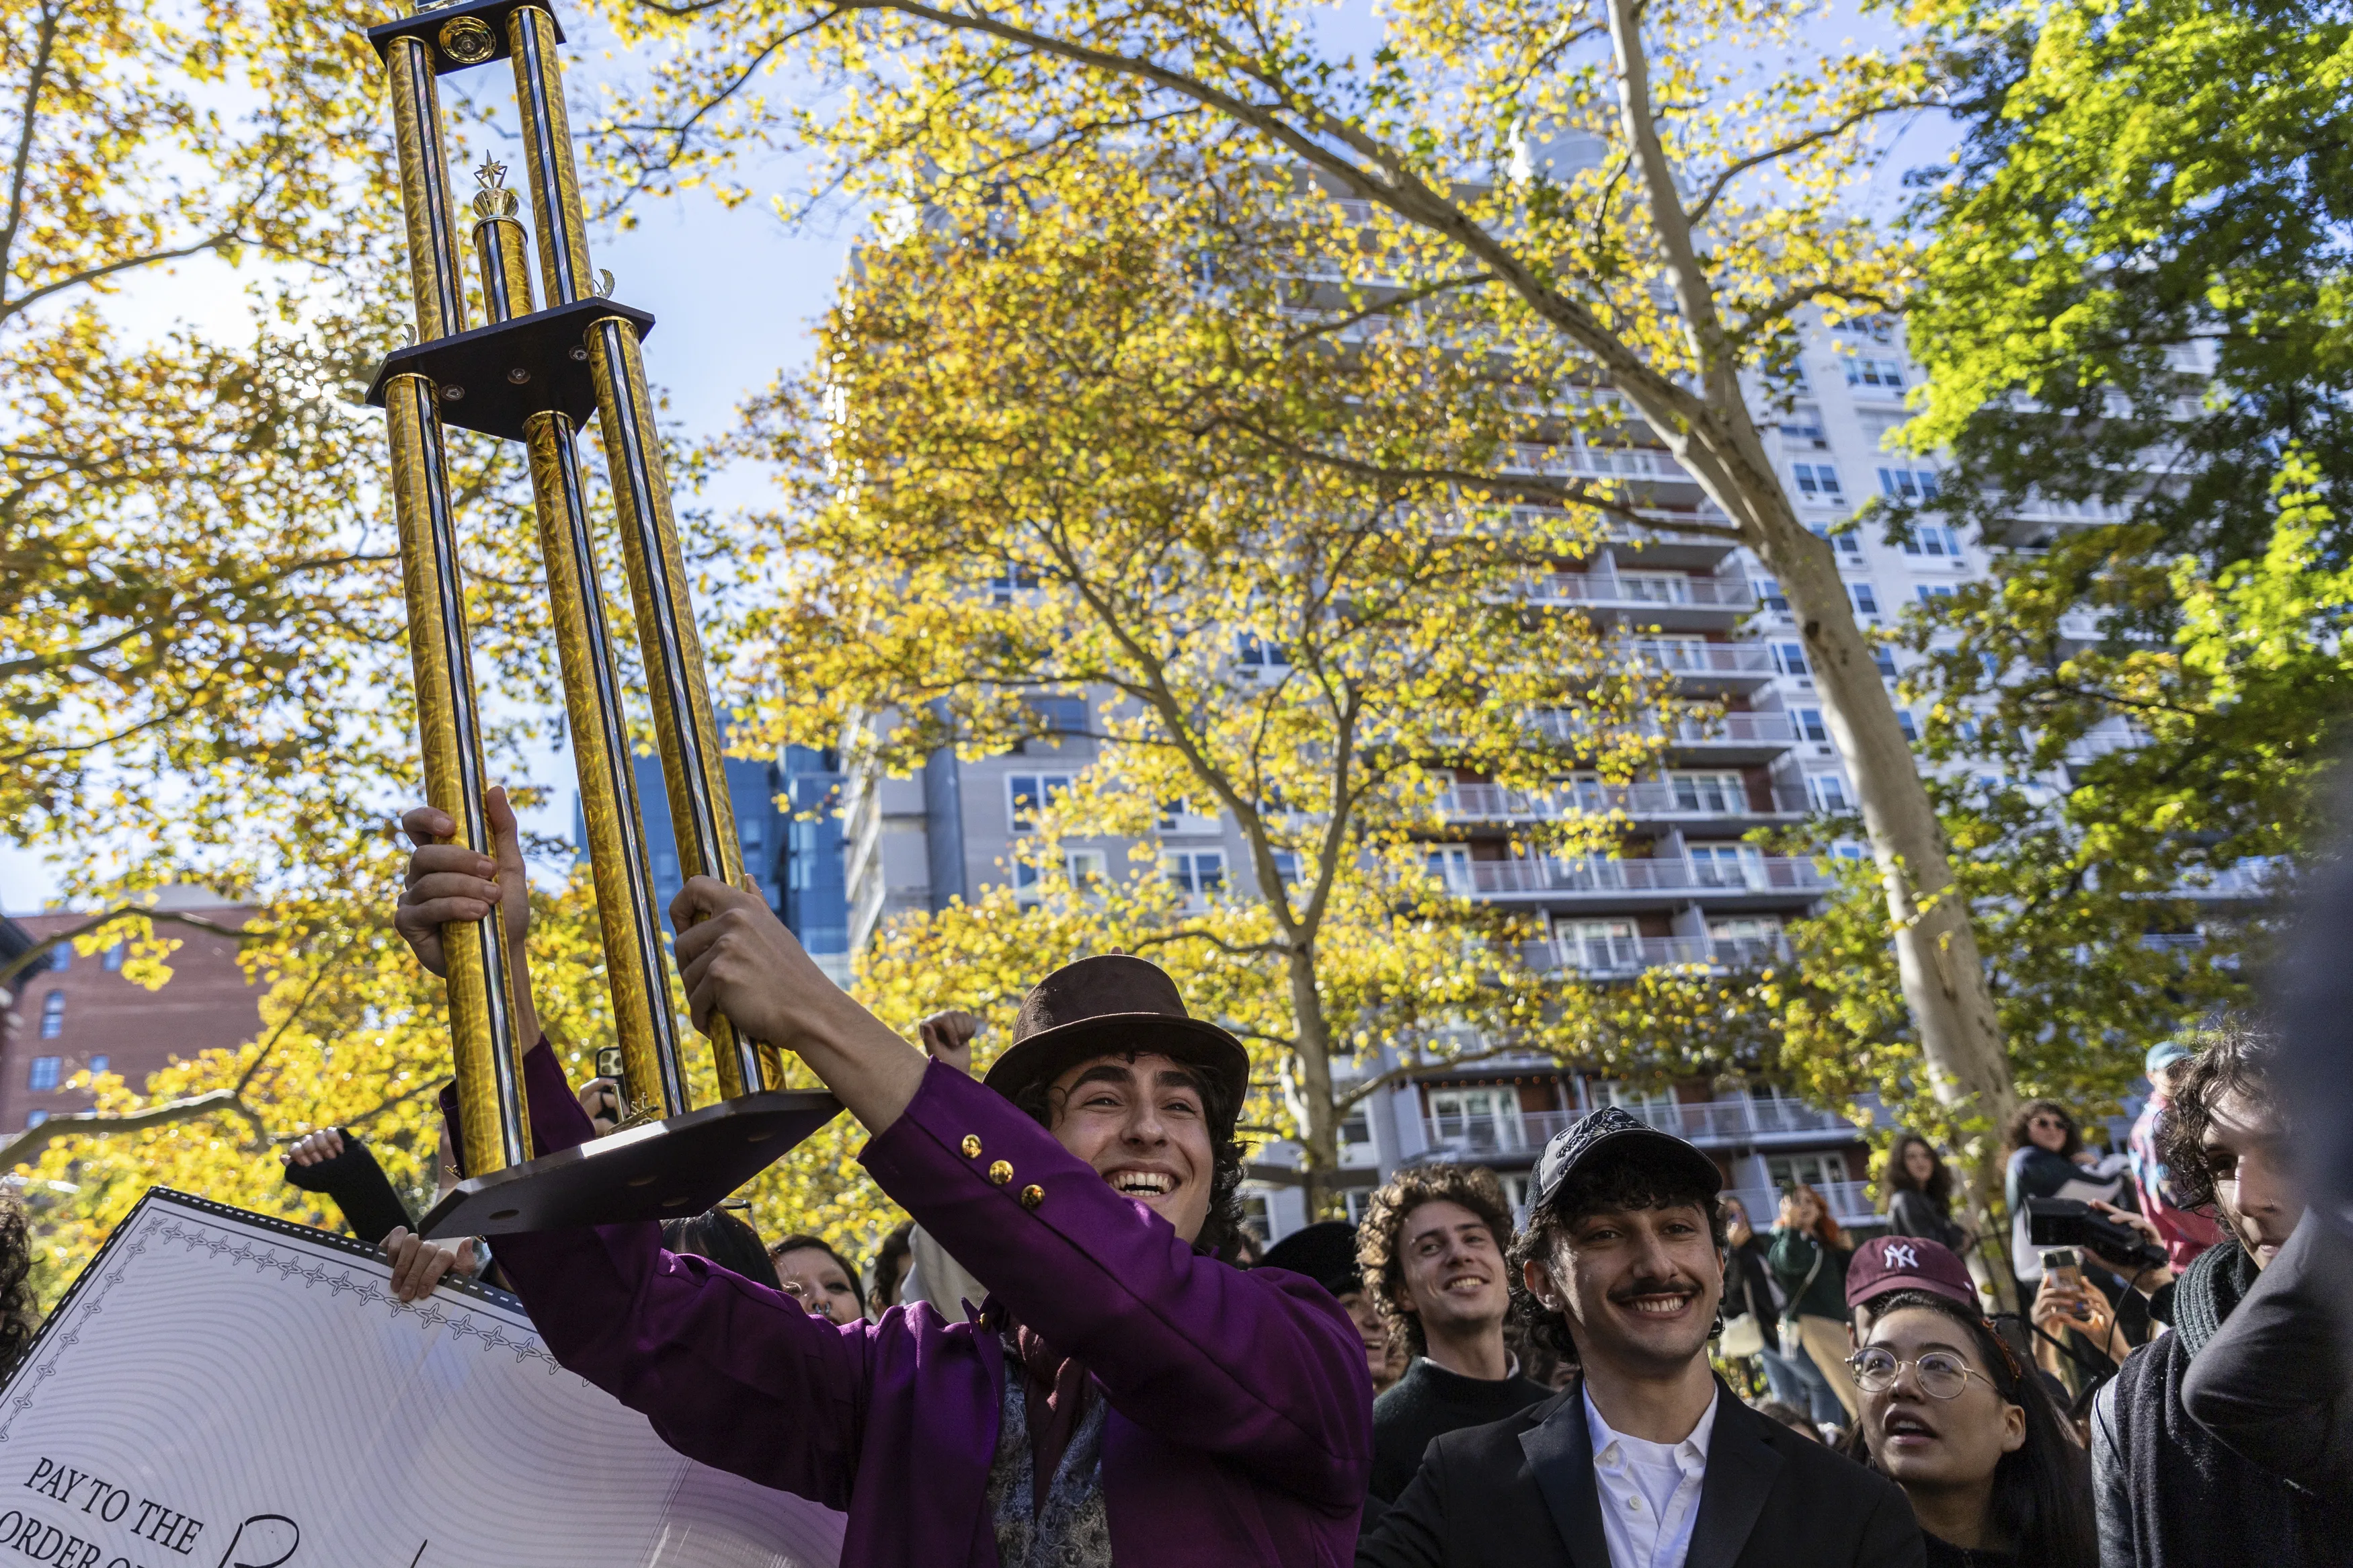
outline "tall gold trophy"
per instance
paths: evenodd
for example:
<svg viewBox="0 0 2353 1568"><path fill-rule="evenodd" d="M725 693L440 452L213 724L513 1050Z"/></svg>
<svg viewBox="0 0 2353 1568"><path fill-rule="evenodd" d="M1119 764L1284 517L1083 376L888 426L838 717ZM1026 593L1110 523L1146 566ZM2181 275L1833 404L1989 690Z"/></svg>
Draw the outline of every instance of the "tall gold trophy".
<svg viewBox="0 0 2353 1568"><path fill-rule="evenodd" d="M494 1234L701 1213L835 1115L839 1103L823 1092L781 1090L778 1058L715 1016L710 1031L722 1100L691 1107L575 440L590 411L599 418L681 863L686 873L743 881L741 858L639 345L654 318L607 299L593 286L557 49L564 37L545 0L459 0L369 29L367 37L386 65L402 188L417 342L386 358L368 394L385 414L428 801L453 817L465 844L487 848L484 763L442 434L449 424L525 445L575 757L629 1113L620 1131L575 1149L533 1160L522 1069L503 932L498 915L444 928L465 1182L425 1216L425 1236ZM442 134L437 78L504 58L512 61L535 237L496 164L480 171L470 246L462 247ZM460 248L471 250L489 321L469 331ZM548 308L535 310L528 255L533 237Z"/></svg>

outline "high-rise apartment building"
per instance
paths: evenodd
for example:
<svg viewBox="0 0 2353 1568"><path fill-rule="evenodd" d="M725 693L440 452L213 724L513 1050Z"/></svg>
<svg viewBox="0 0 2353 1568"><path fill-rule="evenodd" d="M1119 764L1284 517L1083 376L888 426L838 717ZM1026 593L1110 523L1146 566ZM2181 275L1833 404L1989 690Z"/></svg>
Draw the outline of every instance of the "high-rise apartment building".
<svg viewBox="0 0 2353 1568"><path fill-rule="evenodd" d="M1854 789L1824 721L1801 640L1778 584L1745 548L1674 525L1721 517L1662 447L1578 443L1523 451L1525 465L1578 479L1621 477L1646 483L1654 527L1613 533L1591 557L1545 575L1531 591L1589 614L1686 695L1722 705L1721 716L1679 723L1651 775L1623 785L1572 775L1544 795L1507 790L1462 773L1442 800L1448 832L1430 847L1430 868L1462 896L1534 917L1545 931L1529 960L1604 984L1655 966L1704 964L1726 973L1782 956L1786 924L1813 910L1833 883L1818 858L1774 857L1745 840L1750 831L1852 808ZM1437 1158L1490 1163L1516 1197L1543 1143L1570 1118L1617 1102L1706 1148L1760 1221L1769 1221L1779 1191L1799 1181L1820 1188L1842 1224L1872 1226L1863 1138L1846 1118L1802 1105L1768 1083L1686 1085L1644 1096L1540 1053L1425 1074L1367 1098L1341 1130L1350 1207L1398 1165ZM1894 328L1862 326L1810 331L1788 412L1757 407L1788 491L1810 525L1831 540L1858 618L1866 627L1893 626L1907 606L1947 595L1990 569L1989 549L1944 527L1922 525L1902 543L1848 523L1873 496L1906 500L1935 492L1936 464L1886 448L1919 375ZM935 908L1022 876L1011 852L1027 810L1093 760L1080 700L1039 698L1071 710L1061 733L1003 756L967 762L944 751L909 779L850 775L842 792L849 943L862 947L900 910ZM1251 877L1237 832L1219 817L1179 817L1162 824L1160 865L1205 900ZM1614 857L1569 858L1514 853L1514 830L1556 814L1617 808L1629 822ZM1253 1216L1276 1237L1307 1219L1298 1190L1272 1180L1249 1189ZM1124 868L1129 845L1107 839L1067 844L1064 852ZM2022 518L2001 547L2023 546L2075 518ZM1892 692L1905 656L1884 649L1881 668ZM1279 1145L1257 1155L1262 1172L1296 1155Z"/></svg>

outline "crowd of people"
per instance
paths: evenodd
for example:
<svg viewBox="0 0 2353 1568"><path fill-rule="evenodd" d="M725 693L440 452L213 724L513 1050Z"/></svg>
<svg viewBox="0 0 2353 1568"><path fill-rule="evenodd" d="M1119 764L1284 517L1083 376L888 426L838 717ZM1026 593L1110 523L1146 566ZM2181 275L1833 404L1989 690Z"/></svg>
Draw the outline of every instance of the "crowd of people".
<svg viewBox="0 0 2353 1568"><path fill-rule="evenodd" d="M450 1245L421 1242L355 1141L324 1130L289 1151L289 1179L335 1194L355 1227L382 1226L396 1293L414 1300L456 1270L483 1271L519 1294L557 1358L638 1410L682 1453L846 1510L845 1563L1057 1568L1245 1563L1396 1568L1546 1563L1603 1568L1917 1563L2066 1568L2352 1562L2353 1381L2333 1312L2353 1296L2347 1236L2301 1200L2272 1036L2238 1020L2150 1052L2151 1099L2121 1152L2095 1152L2065 1106L2031 1100L2009 1128L2007 1237L1983 1237L1955 1171L1928 1138L1894 1137L1879 1176L1886 1210L1859 1240L1810 1186L1791 1186L1771 1216L1746 1213L1707 1153L1616 1107L1584 1117L1546 1147L1518 1216L1491 1171L1449 1163L1398 1171L1356 1224L1325 1220L1258 1255L1240 1219L1238 1118L1249 1070L1240 1042L1189 1013L1166 973L1133 956L1085 958L1041 980L985 1078L974 1074L970 1015L935 1015L911 1046L828 983L757 899L698 880L674 910L691 1003L802 1056L871 1134L863 1163L910 1216L860 1268L813 1235L765 1244L729 1205L688 1220ZM537 1147L567 1148L607 1129L618 1107L603 1080L572 1090L543 1045L525 1061ZM427 842L403 902L403 930L494 904L486 859Z"/></svg>

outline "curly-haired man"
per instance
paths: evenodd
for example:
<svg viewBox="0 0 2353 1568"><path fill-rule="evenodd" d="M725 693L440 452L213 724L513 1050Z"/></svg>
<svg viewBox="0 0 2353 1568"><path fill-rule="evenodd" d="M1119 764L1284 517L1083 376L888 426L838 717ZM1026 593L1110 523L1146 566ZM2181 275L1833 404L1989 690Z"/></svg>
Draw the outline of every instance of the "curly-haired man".
<svg viewBox="0 0 2353 1568"><path fill-rule="evenodd" d="M1405 1375L1375 1402L1371 1496L1387 1504L1406 1489L1431 1440L1446 1432L1498 1420L1547 1396L1551 1390L1518 1373L1504 1345L1504 1325L1512 1302L1504 1251L1513 1233L1509 1205L1494 1174L1485 1168L1440 1164L1402 1170L1374 1194L1359 1234L1359 1259L1364 1279L1392 1335L1401 1339L1412 1358Z"/></svg>
<svg viewBox="0 0 2353 1568"><path fill-rule="evenodd" d="M1500 1421L1440 1436L1403 1495L1359 1544L1356 1568L1694 1568L1701 1563L1736 1568L1915 1568L1926 1562L1923 1537L1899 1489L1746 1405L1712 1374L1706 1353L1724 1286L1721 1173L1700 1150L1612 1107L1584 1119L1551 1142L1535 1171L1527 1224L1510 1248L1521 1312L1532 1334L1579 1367L1576 1385Z"/></svg>

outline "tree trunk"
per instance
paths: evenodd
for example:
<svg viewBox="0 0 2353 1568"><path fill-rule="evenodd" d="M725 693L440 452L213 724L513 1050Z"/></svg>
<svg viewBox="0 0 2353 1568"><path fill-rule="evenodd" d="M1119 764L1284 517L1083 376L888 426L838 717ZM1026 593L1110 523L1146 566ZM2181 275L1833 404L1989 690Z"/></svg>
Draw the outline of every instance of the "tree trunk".
<svg viewBox="0 0 2353 1568"><path fill-rule="evenodd" d="M1303 1189L1309 1222L1324 1217L1321 1211L1332 1192L1332 1176L1339 1168L1328 1022L1323 1008L1312 945L1291 945L1284 950L1295 1019L1295 1048L1300 1062L1302 1098L1305 1108Z"/></svg>
<svg viewBox="0 0 2353 1568"><path fill-rule="evenodd" d="M1656 131L1636 0L1609 0L1622 118L1665 268L1702 372L1697 396L1662 376L1624 377L1620 387L1778 578L1801 629L1832 736L1853 774L1866 834L1884 889L1904 994L1922 1048L1932 1090L1977 1147L1968 1152L1981 1210L1996 1178L1989 1133L2008 1119L2016 1095L1966 901L1956 891L1945 836L1845 591L1831 547L1799 522L1754 423L1676 181Z"/></svg>

